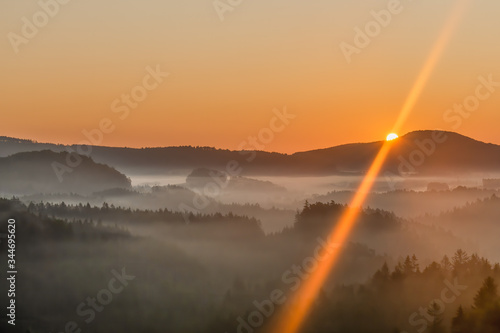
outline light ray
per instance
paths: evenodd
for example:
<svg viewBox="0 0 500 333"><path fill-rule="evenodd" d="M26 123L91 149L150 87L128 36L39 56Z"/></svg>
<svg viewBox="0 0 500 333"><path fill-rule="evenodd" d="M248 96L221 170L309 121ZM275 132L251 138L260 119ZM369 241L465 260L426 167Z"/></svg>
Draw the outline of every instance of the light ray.
<svg viewBox="0 0 500 333"><path fill-rule="evenodd" d="M279 333L297 333L307 316L316 297L339 257L341 252L341 246L337 246L333 250L323 249L322 257L326 259L319 263L318 268L308 277L297 291L286 308L277 316L276 321L272 327L272 332ZM458 25L467 7L471 0L462 0L456 6L435 43L403 106L392 130L393 133L398 133L414 107L435 67ZM390 151L392 145L396 144L396 140L384 142L351 202L330 234L328 243L335 244L344 244L350 234L363 205Z"/></svg>
<svg viewBox="0 0 500 333"><path fill-rule="evenodd" d="M472 0L463 0L458 2L437 40L434 45L434 46L418 76L416 81L413 86L411 91L406 100L393 128L392 132L397 133L405 122L416 103L429 78L442 54L449 42L452 36L471 1Z"/></svg>

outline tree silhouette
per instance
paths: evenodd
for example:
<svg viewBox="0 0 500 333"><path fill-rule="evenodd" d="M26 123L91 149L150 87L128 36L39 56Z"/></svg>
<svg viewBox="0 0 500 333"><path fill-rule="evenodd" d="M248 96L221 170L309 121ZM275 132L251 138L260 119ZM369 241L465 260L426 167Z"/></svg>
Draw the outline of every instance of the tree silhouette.
<svg viewBox="0 0 500 333"><path fill-rule="evenodd" d="M453 333L467 333L466 320L465 314L462 306L459 306L459 307L455 316L452 320L452 324L451 331Z"/></svg>
<svg viewBox="0 0 500 333"><path fill-rule="evenodd" d="M441 266L444 270L449 271L451 271L453 268L453 266L448 256L446 254L441 261Z"/></svg>
<svg viewBox="0 0 500 333"><path fill-rule="evenodd" d="M446 333L445 329L443 325L443 310L435 301L433 302L432 302L428 309L427 313L433 318L429 327L429 332L432 333Z"/></svg>
<svg viewBox="0 0 500 333"><path fill-rule="evenodd" d="M464 250L460 249L455 252L455 253L452 259L453 270L455 274L462 274L466 272L466 267L470 259L469 255L464 251Z"/></svg>
<svg viewBox="0 0 500 333"><path fill-rule="evenodd" d="M497 290L497 286L495 282L492 277L487 277L482 286L474 298L474 307L478 309L484 309L492 305L497 301L498 297Z"/></svg>

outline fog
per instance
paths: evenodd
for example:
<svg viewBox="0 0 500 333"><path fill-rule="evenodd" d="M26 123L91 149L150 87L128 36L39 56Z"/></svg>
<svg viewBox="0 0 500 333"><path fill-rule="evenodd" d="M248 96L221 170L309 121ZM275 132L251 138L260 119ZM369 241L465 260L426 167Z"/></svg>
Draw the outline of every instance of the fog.
<svg viewBox="0 0 500 333"><path fill-rule="evenodd" d="M438 319L448 328L461 304L471 317L489 309L477 307L475 295L489 276L500 278L500 247L497 242L500 202L498 190L482 188L482 177L441 178L437 177L415 177L392 182L381 176L365 201L350 237L340 244L330 244L328 237L344 215L362 178L356 176L306 177L240 177L216 179L199 170L195 179L193 174L160 177L132 176L130 188L111 188L91 194L74 191L67 193L6 193L1 201L0 226L5 233L8 218L15 218L17 225L16 259L23 265L17 280L18 328L24 332L64 332L67 323L88 332L130 331L175 332L271 332L278 313L285 311L289 303L273 304L271 314L258 325L249 324L248 317L253 311L271 311L259 307L273 291L281 290L283 299L290 299L312 274L320 262L315 256L318 252L339 249L341 256L327 280L304 328L303 332L331 332L332 327L341 332L373 332L427 329ZM442 313L424 316L419 309L430 305L451 282L464 287ZM111 279L125 283L118 293L108 293ZM93 308L87 297L103 301ZM7 242L1 242L1 252L7 253ZM442 189L428 188L430 183L438 184ZM9 289L4 279L0 287ZM356 320L359 314L367 320ZM10 328L4 320L2 328ZM212 184L219 184L216 192Z"/></svg>

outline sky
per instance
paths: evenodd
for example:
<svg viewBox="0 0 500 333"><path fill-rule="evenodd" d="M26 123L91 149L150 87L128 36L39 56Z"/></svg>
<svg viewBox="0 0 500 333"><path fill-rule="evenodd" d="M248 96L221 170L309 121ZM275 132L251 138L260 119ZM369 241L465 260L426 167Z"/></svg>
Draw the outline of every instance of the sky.
<svg viewBox="0 0 500 333"><path fill-rule="evenodd" d="M383 140L391 130L424 64L457 2L449 0L326 1L272 0L265 1L211 0L126 0L58 0L22 1L7 0L0 2L0 92L0 135L66 144L81 143L91 132L97 144L109 146L144 147L188 145L236 149L253 137L257 138L259 149L289 153L350 143ZM474 0L453 33L409 115L398 134L423 129L439 129L455 131L482 141L500 144L500 84L500 46L498 42L500 2L496 0ZM468 101L473 111L455 113L453 106ZM289 117L282 121L274 119L285 109ZM138 99L124 102L123 97L133 92ZM154 71L168 74L152 77ZM484 81L493 81L487 88ZM475 97L479 88L481 99Z"/></svg>

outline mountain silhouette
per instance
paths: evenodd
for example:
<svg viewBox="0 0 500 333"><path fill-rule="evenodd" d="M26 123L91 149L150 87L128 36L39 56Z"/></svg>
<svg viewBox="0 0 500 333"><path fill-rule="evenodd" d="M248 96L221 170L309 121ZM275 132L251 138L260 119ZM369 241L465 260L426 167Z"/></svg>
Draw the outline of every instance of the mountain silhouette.
<svg viewBox="0 0 500 333"><path fill-rule="evenodd" d="M80 163L68 165L69 152L55 152L48 150L28 152L17 153L8 157L0 158L0 193L19 194L46 193L80 193L87 194L112 188L129 188L131 184L127 177L107 165L95 163L91 158L79 155L72 155L71 158ZM58 174L54 167L66 171L62 174Z"/></svg>
<svg viewBox="0 0 500 333"><path fill-rule="evenodd" d="M500 170L500 146L481 142L453 132L437 131L415 131L407 134L395 140L384 164L383 171L401 174L436 175L457 174L477 172L492 172ZM325 149L302 152L291 155L294 165L305 165L309 160L310 168L314 166L318 174L330 173L364 174L368 169L385 141L377 141L379 142L367 143L349 144Z"/></svg>
<svg viewBox="0 0 500 333"><path fill-rule="evenodd" d="M385 141L378 141L369 143L356 143L337 146L329 148L286 154L258 151L235 151L205 147L182 146L178 147L146 148L127 148L92 146L91 158L97 162L107 164L126 174L163 174L167 172L183 171L187 173L196 168L206 168L225 171L230 163L233 169L239 170L236 175L322 176L327 175L364 175ZM451 175L478 172L494 172L500 170L500 146L486 143L452 132L427 131L411 132L395 140L382 171L398 174L433 175ZM15 153L48 149L57 152L77 149L76 145L69 146L43 143L0 136L0 156L6 156Z"/></svg>

